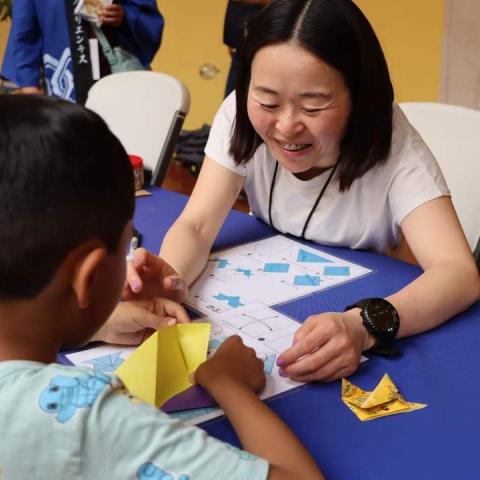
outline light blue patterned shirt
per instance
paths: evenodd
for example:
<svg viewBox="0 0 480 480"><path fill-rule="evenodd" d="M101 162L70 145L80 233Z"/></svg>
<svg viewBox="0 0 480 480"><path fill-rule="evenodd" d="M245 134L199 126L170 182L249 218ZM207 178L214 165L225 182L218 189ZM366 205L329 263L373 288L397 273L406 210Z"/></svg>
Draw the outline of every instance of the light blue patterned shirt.
<svg viewBox="0 0 480 480"><path fill-rule="evenodd" d="M268 475L268 463L236 448L210 437L202 429L187 426L157 409L141 402L126 393L120 381L115 377L83 368L44 364L26 361L0 362L0 433L0 476L1 480L64 479L128 479L151 480L240 479L265 479Z"/></svg>

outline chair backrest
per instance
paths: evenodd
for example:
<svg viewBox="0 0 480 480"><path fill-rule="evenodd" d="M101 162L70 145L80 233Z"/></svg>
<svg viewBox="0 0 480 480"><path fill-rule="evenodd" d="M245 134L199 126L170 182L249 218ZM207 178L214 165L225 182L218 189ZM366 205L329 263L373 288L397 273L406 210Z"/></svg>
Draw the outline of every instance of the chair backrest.
<svg viewBox="0 0 480 480"><path fill-rule="evenodd" d="M190 104L190 97L187 89L179 80L167 74L149 71L131 71L107 75L94 84L89 91L86 106L100 115L119 139L129 154L137 155L143 158L145 167L152 171L151 185L160 185L163 180L172 156L185 116L188 112Z"/></svg>
<svg viewBox="0 0 480 480"><path fill-rule="evenodd" d="M399 104L410 122L420 134L436 158L442 170L452 195L452 200L471 249L475 249L480 235L480 111L441 103L414 102Z"/></svg>

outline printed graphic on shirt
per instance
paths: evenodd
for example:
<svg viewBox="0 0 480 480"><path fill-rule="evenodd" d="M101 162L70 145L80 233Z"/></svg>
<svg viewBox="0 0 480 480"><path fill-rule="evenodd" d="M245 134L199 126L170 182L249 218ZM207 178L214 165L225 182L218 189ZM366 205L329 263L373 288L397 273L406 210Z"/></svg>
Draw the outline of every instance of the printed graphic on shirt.
<svg viewBox="0 0 480 480"><path fill-rule="evenodd" d="M52 378L49 384L42 392L39 399L39 406L45 412L51 414L56 414L56 420L61 423L64 423L71 419L79 408L88 408L92 406L99 394L111 385L111 378L99 372L96 373L86 374L73 377L58 375Z"/></svg>
<svg viewBox="0 0 480 480"><path fill-rule="evenodd" d="M190 480L189 476L185 474L182 474L178 477L171 473L167 472L153 463L151 461L140 466L137 472L137 479L140 480Z"/></svg>
<svg viewBox="0 0 480 480"><path fill-rule="evenodd" d="M62 98L70 101L74 101L72 96L74 88L74 80L72 72L68 69L71 63L71 55L70 48L65 48L59 60L48 54L44 54L44 65L47 90L48 94Z"/></svg>

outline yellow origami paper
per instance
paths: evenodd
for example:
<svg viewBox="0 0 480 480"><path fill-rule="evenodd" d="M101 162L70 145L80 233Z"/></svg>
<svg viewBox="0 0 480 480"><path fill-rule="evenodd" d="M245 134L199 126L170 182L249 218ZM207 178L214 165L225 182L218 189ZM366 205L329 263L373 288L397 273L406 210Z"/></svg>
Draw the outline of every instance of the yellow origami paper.
<svg viewBox="0 0 480 480"><path fill-rule="evenodd" d="M195 371L199 365L206 360L211 325L207 323L189 323L187 324L178 324L161 329L150 337L122 363L115 373L123 382L131 394L152 405L159 407L164 404L167 400L191 386L189 375Z"/></svg>
<svg viewBox="0 0 480 480"><path fill-rule="evenodd" d="M400 393L398 389L391 379L388 374L385 374L375 389L371 392L366 392L351 383L347 379L342 379L342 399L347 406L354 412L361 421L365 421L389 415L409 412L418 409L426 407L426 404L414 403L406 401Z"/></svg>

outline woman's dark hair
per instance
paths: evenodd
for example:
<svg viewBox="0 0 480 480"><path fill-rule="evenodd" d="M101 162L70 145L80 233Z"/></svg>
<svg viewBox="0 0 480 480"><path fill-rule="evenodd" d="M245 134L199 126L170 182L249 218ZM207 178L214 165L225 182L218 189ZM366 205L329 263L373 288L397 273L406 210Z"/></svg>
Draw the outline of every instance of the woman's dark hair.
<svg viewBox="0 0 480 480"><path fill-rule="evenodd" d="M262 142L249 120L247 112L247 99L251 73L251 66L255 55L262 47L294 41L340 72L350 93L352 107L345 135L341 144L341 150L337 172L340 190L347 190L354 180L376 165L386 160L391 147L393 90L385 58L378 40L369 22L357 6L351 0L273 0L250 25L240 59L236 81L236 102L237 112L229 151L237 164L248 162Z"/></svg>
<svg viewBox="0 0 480 480"><path fill-rule="evenodd" d="M68 253L83 242L94 238L102 241L110 253L116 252L124 227L134 212L134 188L132 168L124 148L98 115L78 105L51 98L31 95L0 95L0 299L8 300L33 297L46 286Z"/></svg>

